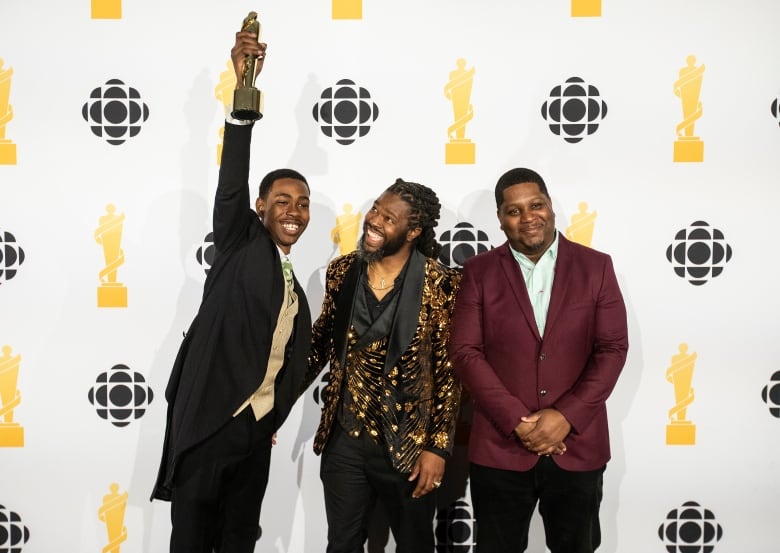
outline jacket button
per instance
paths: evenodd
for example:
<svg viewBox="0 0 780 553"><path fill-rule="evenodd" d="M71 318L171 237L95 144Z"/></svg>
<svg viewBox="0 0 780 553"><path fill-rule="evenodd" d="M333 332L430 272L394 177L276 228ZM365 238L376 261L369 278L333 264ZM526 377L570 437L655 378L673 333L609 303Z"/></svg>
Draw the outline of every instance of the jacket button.
<svg viewBox="0 0 780 553"><path fill-rule="evenodd" d="M538 359L541 361L543 361L545 358L546 357L544 353L543 353L539 355Z"/></svg>
<svg viewBox="0 0 780 553"><path fill-rule="evenodd" d="M539 393L541 396L545 396L547 394L547 390L543 389L539 391Z"/></svg>

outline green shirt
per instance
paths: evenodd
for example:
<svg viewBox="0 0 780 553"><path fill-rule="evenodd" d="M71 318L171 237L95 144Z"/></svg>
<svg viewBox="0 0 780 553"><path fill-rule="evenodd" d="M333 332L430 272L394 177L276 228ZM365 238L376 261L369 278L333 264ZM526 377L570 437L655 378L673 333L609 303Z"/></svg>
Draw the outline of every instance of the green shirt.
<svg viewBox="0 0 780 553"><path fill-rule="evenodd" d="M521 269L529 296L540 336L543 336L551 294L558 248L557 231L553 242L535 264L525 255L513 249L510 244L510 249Z"/></svg>

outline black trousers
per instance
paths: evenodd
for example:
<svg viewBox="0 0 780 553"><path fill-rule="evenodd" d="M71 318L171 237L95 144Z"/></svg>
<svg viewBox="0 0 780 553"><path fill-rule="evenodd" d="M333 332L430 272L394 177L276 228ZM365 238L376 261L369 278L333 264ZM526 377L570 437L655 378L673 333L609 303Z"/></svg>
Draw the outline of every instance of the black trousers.
<svg viewBox="0 0 780 553"><path fill-rule="evenodd" d="M250 553L254 551L258 533L258 525L261 505L268 481L273 430L273 414L266 415L259 421L255 421L251 408L247 408L213 435L184 454L179 462L174 480L171 507L172 530L170 544L170 553Z"/></svg>
<svg viewBox="0 0 780 553"><path fill-rule="evenodd" d="M502 470L474 464L470 465L470 488L476 523L476 553L521 553L527 548L529 527L537 502L545 530L546 544L551 553L591 553L597 549L601 542L599 511L603 493L603 474L605 467L592 471L573 472L560 469L550 456L542 456L533 469L523 472Z"/></svg>
<svg viewBox="0 0 780 553"><path fill-rule="evenodd" d="M327 553L363 553L368 534L368 524L377 499L383 503L397 547L397 553L434 553L433 519L436 505L435 491L414 500L411 495L417 481L408 482L409 473L399 473L391 464L384 446L376 444L363 432L359 438L351 438L336 421L321 461L320 474L323 483L328 529Z"/></svg>

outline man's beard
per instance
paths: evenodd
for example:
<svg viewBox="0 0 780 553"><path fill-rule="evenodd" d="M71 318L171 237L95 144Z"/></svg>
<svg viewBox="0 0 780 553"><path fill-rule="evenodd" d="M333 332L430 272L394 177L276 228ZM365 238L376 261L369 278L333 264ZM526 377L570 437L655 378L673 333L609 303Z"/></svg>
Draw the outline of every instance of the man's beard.
<svg viewBox="0 0 780 553"><path fill-rule="evenodd" d="M394 239L386 240L383 247L373 251L366 250L365 245L365 232L361 237L358 244L358 254L359 258L368 263L375 263L381 261L384 257L393 255L399 251L404 246L406 238L404 234L400 234Z"/></svg>

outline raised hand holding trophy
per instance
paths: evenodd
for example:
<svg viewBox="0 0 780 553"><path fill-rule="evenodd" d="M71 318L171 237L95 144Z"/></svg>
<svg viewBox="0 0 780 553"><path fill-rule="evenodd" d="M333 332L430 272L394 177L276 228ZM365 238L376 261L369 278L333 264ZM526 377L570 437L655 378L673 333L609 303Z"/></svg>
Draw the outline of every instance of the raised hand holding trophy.
<svg viewBox="0 0 780 553"><path fill-rule="evenodd" d="M263 93L255 87L254 83L258 69L258 61L262 64L264 53L259 56L254 54L247 54L242 61L243 65L237 80L237 85L234 93L232 117L243 120L257 120L263 116ZM261 27L256 12L251 11L243 21L241 29L242 32L249 32L256 35L256 39L259 43Z"/></svg>

